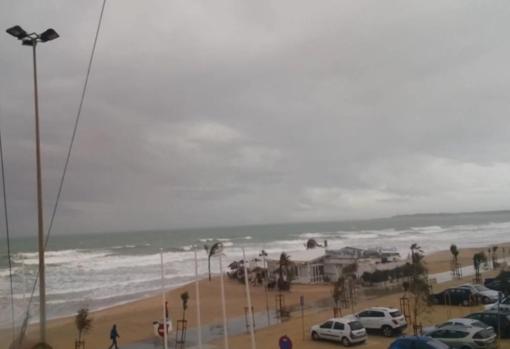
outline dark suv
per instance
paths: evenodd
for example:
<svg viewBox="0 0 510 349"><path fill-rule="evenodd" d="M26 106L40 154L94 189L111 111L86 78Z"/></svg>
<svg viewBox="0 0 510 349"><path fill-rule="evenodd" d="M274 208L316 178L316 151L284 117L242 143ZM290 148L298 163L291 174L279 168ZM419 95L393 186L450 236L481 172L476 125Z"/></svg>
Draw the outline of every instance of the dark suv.
<svg viewBox="0 0 510 349"><path fill-rule="evenodd" d="M501 338L510 338L510 313L506 312L499 312L490 310L483 312L478 312L467 315L466 318L475 319L480 321L488 325L493 327L495 332L499 334L501 330Z"/></svg>
<svg viewBox="0 0 510 349"><path fill-rule="evenodd" d="M432 294L430 297L430 301L432 304L451 305L462 305L466 306L473 305L478 303L478 295L472 292L472 290L465 288L450 288L436 294Z"/></svg>

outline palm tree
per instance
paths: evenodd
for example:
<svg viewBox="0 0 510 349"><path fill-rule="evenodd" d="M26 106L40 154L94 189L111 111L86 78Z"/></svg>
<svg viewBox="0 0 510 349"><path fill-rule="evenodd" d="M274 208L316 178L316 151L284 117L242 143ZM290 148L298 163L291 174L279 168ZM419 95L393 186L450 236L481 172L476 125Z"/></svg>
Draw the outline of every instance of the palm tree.
<svg viewBox="0 0 510 349"><path fill-rule="evenodd" d="M450 247L450 251L452 255L452 261L451 265L452 275L455 277L459 277L459 279L461 275L458 260L459 250L457 246L454 244L453 243Z"/></svg>
<svg viewBox="0 0 510 349"><path fill-rule="evenodd" d="M82 308L80 309L79 309L77 314L75 318L75 324L78 331L78 340L76 344L75 345L77 349L81 346L85 347L82 341L82 336L84 336L92 327L92 319L88 317L89 315L89 310L86 308Z"/></svg>
<svg viewBox="0 0 510 349"><path fill-rule="evenodd" d="M335 318L338 314L337 313L340 308L340 302L342 301L346 302L346 296L345 291L346 293L345 282L345 278L341 276L338 279L334 284L333 286L332 297L335 304L335 308L334 312Z"/></svg>
<svg viewBox="0 0 510 349"><path fill-rule="evenodd" d="M181 293L180 297L182 302L183 315L182 319L185 320L185 315L187 308L187 304L189 299L189 295L188 291L184 291L186 292Z"/></svg>
<svg viewBox="0 0 510 349"><path fill-rule="evenodd" d="M206 245L203 246L208 254L208 269L209 281L211 281L211 259L212 257L221 253L223 249L223 245L221 242L217 242L210 247L210 248Z"/></svg>
<svg viewBox="0 0 510 349"><path fill-rule="evenodd" d="M269 274L268 273L268 269L266 259L268 257L268 253L264 250L261 250L259 254L259 257L262 257L263 263L263 272L265 287L267 287L268 278Z"/></svg>
<svg viewBox="0 0 510 349"><path fill-rule="evenodd" d="M289 267L291 263L290 258L288 254L284 252L282 252L280 256L279 263L279 275L278 286L279 290L284 290L284 289L288 290L290 287L290 280L288 268ZM283 278L284 274L284 268L285 270L285 274L287 278L287 280L285 283Z"/></svg>
<svg viewBox="0 0 510 349"><path fill-rule="evenodd" d="M497 256L496 251L498 250L498 246L493 246L492 249L492 260L493 268L496 268L497 264Z"/></svg>
<svg viewBox="0 0 510 349"><path fill-rule="evenodd" d="M412 264L416 264L420 262L423 257L423 251L421 247L416 243L414 243L410 246L411 254L411 260Z"/></svg>
<svg viewBox="0 0 510 349"><path fill-rule="evenodd" d="M473 265L475 270L475 274L476 280L480 280L480 268L481 264L487 261L487 258L484 252L478 252L473 255Z"/></svg>
<svg viewBox="0 0 510 349"><path fill-rule="evenodd" d="M459 251L456 245L454 244L453 243L450 247L450 251L452 255L453 259L455 263L456 265L458 260Z"/></svg>
<svg viewBox="0 0 510 349"><path fill-rule="evenodd" d="M412 275L409 281L409 292L413 295L412 312L413 318L412 316L414 334L416 335L418 331L418 314L427 311L430 292L430 288L428 282L427 270L423 263L424 253L420 246L415 243L410 246L411 256Z"/></svg>

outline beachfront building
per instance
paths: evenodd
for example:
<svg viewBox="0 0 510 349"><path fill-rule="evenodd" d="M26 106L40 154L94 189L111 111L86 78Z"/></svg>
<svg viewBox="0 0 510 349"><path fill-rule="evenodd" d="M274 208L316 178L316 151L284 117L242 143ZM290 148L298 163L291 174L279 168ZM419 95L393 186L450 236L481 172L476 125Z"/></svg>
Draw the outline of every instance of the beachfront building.
<svg viewBox="0 0 510 349"><path fill-rule="evenodd" d="M294 283L320 283L324 282L324 258L326 254L324 248L316 248L295 252L289 254L291 264L288 268L290 276L284 274L284 278L288 279L290 277ZM280 253L269 254L266 260L269 274L275 278L277 278L279 274L280 262Z"/></svg>
<svg viewBox="0 0 510 349"><path fill-rule="evenodd" d="M289 253L291 264L287 269L290 275L283 274L285 279L291 277L293 283L313 284L333 281L338 279L342 274L342 270L346 267L355 263L357 264L357 277L361 276L365 272L373 272L376 270L389 270L405 264L405 261L401 260L398 252L390 250L389 251L378 249L361 249L353 247L345 247L337 250L328 250L324 248L317 248ZM279 274L279 263L280 253L269 254L266 260L269 274L277 279Z"/></svg>

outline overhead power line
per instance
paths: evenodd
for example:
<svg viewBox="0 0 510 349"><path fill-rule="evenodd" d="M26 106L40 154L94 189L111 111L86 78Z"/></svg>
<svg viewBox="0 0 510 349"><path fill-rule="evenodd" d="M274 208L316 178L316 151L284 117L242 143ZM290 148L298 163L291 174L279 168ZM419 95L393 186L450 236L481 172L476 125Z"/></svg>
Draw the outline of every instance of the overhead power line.
<svg viewBox="0 0 510 349"><path fill-rule="evenodd" d="M14 303L14 294L12 272L12 258L11 253L10 234L10 230L8 218L7 194L6 189L5 169L4 160L4 155L3 144L0 130L0 157L1 167L2 187L3 197L4 213L4 217L6 233L6 239L7 253L9 273L10 291L10 306L11 310L12 330L12 336L14 341L16 337L15 320Z"/></svg>

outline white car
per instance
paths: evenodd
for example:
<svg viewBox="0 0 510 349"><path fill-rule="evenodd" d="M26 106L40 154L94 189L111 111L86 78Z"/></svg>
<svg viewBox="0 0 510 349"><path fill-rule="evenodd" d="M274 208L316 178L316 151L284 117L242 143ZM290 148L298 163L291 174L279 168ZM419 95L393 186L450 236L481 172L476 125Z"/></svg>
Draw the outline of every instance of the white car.
<svg viewBox="0 0 510 349"><path fill-rule="evenodd" d="M353 316L348 316L340 318L332 318L321 324L315 325L311 327L310 331L312 340L317 340L324 339L339 342L344 346L348 346L352 344L365 342L367 338L367 332L361 323Z"/></svg>
<svg viewBox="0 0 510 349"><path fill-rule="evenodd" d="M364 310L355 315L356 317L367 330L376 330L381 331L383 335L388 337L402 332L407 327L407 323L404 316L402 314L399 309L384 307L373 307Z"/></svg>
<svg viewBox="0 0 510 349"><path fill-rule="evenodd" d="M492 290L482 285L476 284L465 284L460 286L459 287L459 288L463 288L471 290L473 294L478 295L478 296L482 303L487 304L493 303L498 301L499 294L498 291Z"/></svg>
<svg viewBox="0 0 510 349"><path fill-rule="evenodd" d="M500 311L506 312L510 312L510 296L503 298L500 303L499 302L494 303L484 306L485 310L497 310L498 308L498 304L499 303L499 306Z"/></svg>

